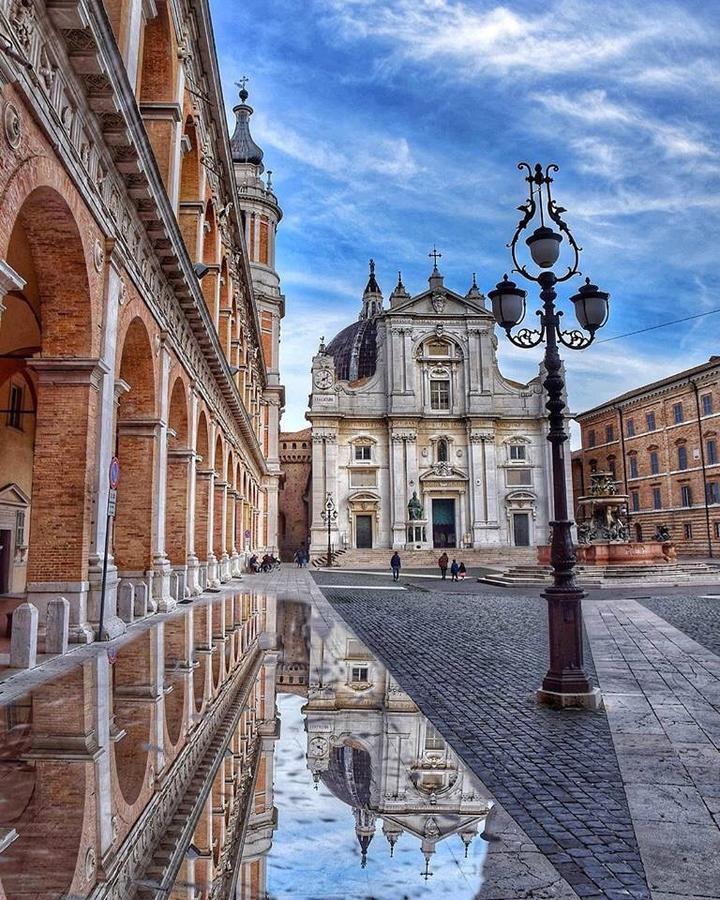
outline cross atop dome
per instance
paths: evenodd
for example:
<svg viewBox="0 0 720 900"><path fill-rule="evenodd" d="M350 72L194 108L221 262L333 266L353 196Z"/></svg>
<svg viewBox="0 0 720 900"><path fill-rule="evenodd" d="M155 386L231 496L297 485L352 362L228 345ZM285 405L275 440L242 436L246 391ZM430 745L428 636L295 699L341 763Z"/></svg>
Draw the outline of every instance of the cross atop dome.
<svg viewBox="0 0 720 900"><path fill-rule="evenodd" d="M243 75L235 84L239 89L239 95L242 102L244 103L247 99L249 95L246 87L248 80L248 76Z"/></svg>

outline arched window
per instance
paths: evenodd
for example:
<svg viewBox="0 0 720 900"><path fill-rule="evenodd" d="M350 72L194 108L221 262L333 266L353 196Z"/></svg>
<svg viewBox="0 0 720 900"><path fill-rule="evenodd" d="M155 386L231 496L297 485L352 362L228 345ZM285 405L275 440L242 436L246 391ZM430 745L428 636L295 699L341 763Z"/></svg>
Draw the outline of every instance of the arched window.
<svg viewBox="0 0 720 900"><path fill-rule="evenodd" d="M447 440L443 438L438 441L437 448L437 462L448 462L448 444Z"/></svg>

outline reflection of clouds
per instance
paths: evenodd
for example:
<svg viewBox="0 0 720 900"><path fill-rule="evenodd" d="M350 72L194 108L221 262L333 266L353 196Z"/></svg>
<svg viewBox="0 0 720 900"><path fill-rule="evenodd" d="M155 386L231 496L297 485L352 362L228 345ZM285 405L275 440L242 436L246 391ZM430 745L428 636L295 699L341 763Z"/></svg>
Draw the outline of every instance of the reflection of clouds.
<svg viewBox="0 0 720 900"><path fill-rule="evenodd" d="M432 877L425 883L421 877L423 862L418 839L405 833L396 844L393 859L379 824L368 853L367 868L360 869L360 853L354 829L352 810L338 799L320 782L315 792L309 769L297 767L297 754L300 747L305 757L305 731L301 708L305 699L289 694L279 694L277 700L281 723L280 737L275 746L274 762L275 782L274 794L278 813L278 826L268 858L268 894L278 900L308 900L312 898L354 900L358 898L398 896L399 891L409 898L438 897L473 898L478 888L486 845L478 840L471 845L469 859L464 859L464 848L457 835L438 843L431 862Z"/></svg>

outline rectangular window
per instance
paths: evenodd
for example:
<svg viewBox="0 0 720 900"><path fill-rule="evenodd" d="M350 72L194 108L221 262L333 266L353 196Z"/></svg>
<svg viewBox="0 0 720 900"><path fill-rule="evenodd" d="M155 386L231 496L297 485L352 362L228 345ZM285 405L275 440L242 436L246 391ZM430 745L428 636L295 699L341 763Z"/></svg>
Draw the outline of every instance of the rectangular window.
<svg viewBox="0 0 720 900"><path fill-rule="evenodd" d="M659 457L657 451L650 451L650 466L651 474L659 474Z"/></svg>
<svg viewBox="0 0 720 900"><path fill-rule="evenodd" d="M627 436L635 436L635 427L633 419L627 419Z"/></svg>
<svg viewBox="0 0 720 900"><path fill-rule="evenodd" d="M368 665L355 665L351 667L351 679L352 683L368 683Z"/></svg>
<svg viewBox="0 0 720 900"><path fill-rule="evenodd" d="M685 445L681 445L677 447L678 461L678 468L681 470L687 469L687 449Z"/></svg>
<svg viewBox="0 0 720 900"><path fill-rule="evenodd" d="M653 487L653 508L657 510L662 508L662 501L661 488L657 487Z"/></svg>
<svg viewBox="0 0 720 900"><path fill-rule="evenodd" d="M23 393L22 386L15 384L10 384L9 407L7 417L7 426L19 429L23 428L22 419Z"/></svg>
<svg viewBox="0 0 720 900"><path fill-rule="evenodd" d="M713 439L707 441L706 446L706 455L708 464L714 464L718 462L717 444L715 440Z"/></svg>
<svg viewBox="0 0 720 900"><path fill-rule="evenodd" d="M630 478L638 478L638 464L636 455L632 455L629 458Z"/></svg>
<svg viewBox="0 0 720 900"><path fill-rule="evenodd" d="M352 488L371 487L375 487L377 483L376 470L359 470L357 471L351 471L350 478L350 484Z"/></svg>
<svg viewBox="0 0 720 900"><path fill-rule="evenodd" d="M15 541L16 547L25 547L25 510L16 510L15 537Z"/></svg>
<svg viewBox="0 0 720 900"><path fill-rule="evenodd" d="M673 411L674 423L678 424L683 422L683 407L682 403L675 403L673 406Z"/></svg>
<svg viewBox="0 0 720 900"><path fill-rule="evenodd" d="M692 539L692 523L685 523L683 527L684 529L684 537L687 541Z"/></svg>
<svg viewBox="0 0 720 900"><path fill-rule="evenodd" d="M715 504L720 503L720 483L714 481L706 483L706 495L708 504Z"/></svg>
<svg viewBox="0 0 720 900"><path fill-rule="evenodd" d="M656 429L655 412L650 412L646 414L646 422L648 431L653 431Z"/></svg>
<svg viewBox="0 0 720 900"><path fill-rule="evenodd" d="M514 461L526 460L526 449L525 445L510 445L510 459Z"/></svg>
<svg viewBox="0 0 720 900"><path fill-rule="evenodd" d="M530 468L519 468L517 469L510 469L506 470L506 482L507 486L528 486L532 485L532 473Z"/></svg>
<svg viewBox="0 0 720 900"><path fill-rule="evenodd" d="M612 424L606 425L606 442L612 442L614 439L614 428Z"/></svg>
<svg viewBox="0 0 720 900"><path fill-rule="evenodd" d="M371 445L355 445L355 459L359 461L369 461L371 458Z"/></svg>
<svg viewBox="0 0 720 900"><path fill-rule="evenodd" d="M632 509L636 512L640 510L640 499L638 491L632 491L631 494Z"/></svg>
<svg viewBox="0 0 720 900"><path fill-rule="evenodd" d="M425 750L445 750L445 741L433 726L428 722L426 727L425 744Z"/></svg>
<svg viewBox="0 0 720 900"><path fill-rule="evenodd" d="M430 381L431 401L431 408L435 410L448 410L450 407L450 384L449 380L438 380L434 379Z"/></svg>
<svg viewBox="0 0 720 900"><path fill-rule="evenodd" d="M681 485L681 505L684 507L692 507L692 491L690 485Z"/></svg>
<svg viewBox="0 0 720 900"><path fill-rule="evenodd" d="M708 415L712 414L713 410L713 398L711 394L706 394L701 397L702 411L703 415Z"/></svg>
<svg viewBox="0 0 720 900"><path fill-rule="evenodd" d="M596 443L596 434L594 429L591 429L588 433L588 445L590 448L595 447Z"/></svg>
<svg viewBox="0 0 720 900"><path fill-rule="evenodd" d="M615 459L608 459L608 469L614 480L616 477L616 464Z"/></svg>

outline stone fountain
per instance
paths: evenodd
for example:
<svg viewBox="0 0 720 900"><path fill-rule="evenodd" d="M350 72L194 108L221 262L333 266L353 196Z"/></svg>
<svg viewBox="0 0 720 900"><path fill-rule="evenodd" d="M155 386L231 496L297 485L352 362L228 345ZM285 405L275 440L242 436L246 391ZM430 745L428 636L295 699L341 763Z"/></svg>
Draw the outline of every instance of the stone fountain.
<svg viewBox="0 0 720 900"><path fill-rule="evenodd" d="M647 565L676 563L675 549L665 526L659 526L656 539L646 542L631 542L628 524L629 496L618 492L618 485L611 472L595 472L590 475L590 489L588 494L579 498L576 512L578 543L575 556L579 565ZM539 548L539 562L546 565L550 562L549 546Z"/></svg>

